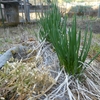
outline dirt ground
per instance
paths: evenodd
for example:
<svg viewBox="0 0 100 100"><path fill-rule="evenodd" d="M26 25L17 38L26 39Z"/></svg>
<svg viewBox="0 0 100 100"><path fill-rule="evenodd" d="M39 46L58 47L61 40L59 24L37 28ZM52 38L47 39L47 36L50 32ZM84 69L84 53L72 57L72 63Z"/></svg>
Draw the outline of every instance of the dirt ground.
<svg viewBox="0 0 100 100"><path fill-rule="evenodd" d="M83 30L83 31L86 30L86 29L88 25L88 28L92 30L93 33L100 34L100 19L94 18L89 19L86 17L78 17L77 20L77 27ZM73 20L67 22L69 23L66 25L71 26L71 21ZM71 19L72 19L72 18L71 17Z"/></svg>
<svg viewBox="0 0 100 100"><path fill-rule="evenodd" d="M86 19L84 20L76 22L78 23L78 27L84 30L87 28L87 23L89 26L89 28L91 28L93 33L95 33L100 34L100 19L94 19L88 20Z"/></svg>
<svg viewBox="0 0 100 100"><path fill-rule="evenodd" d="M11 47L16 46L18 44L20 44L24 42L29 40L31 37L33 40L34 36L34 31L37 30L37 26L34 24L30 24L32 25L19 25L16 27L7 27L4 29L5 28L0 28L0 50L1 52L6 50Z"/></svg>

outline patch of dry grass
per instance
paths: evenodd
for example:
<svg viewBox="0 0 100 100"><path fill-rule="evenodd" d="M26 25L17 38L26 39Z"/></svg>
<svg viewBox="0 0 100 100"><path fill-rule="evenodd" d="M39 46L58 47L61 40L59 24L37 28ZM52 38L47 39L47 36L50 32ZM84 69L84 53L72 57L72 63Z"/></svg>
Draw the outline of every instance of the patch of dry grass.
<svg viewBox="0 0 100 100"><path fill-rule="evenodd" d="M11 100L15 99L19 100L19 98L23 98L20 100L26 100L24 99L32 96L32 94L36 95L40 94L44 94L47 89L48 89L50 85L54 84L55 82L54 78L51 76L47 68L42 66L41 68L37 68L37 64L40 62L35 61L31 63L24 63L20 62L8 63L4 66L2 70L0 70L0 97ZM24 94L24 98L23 96Z"/></svg>

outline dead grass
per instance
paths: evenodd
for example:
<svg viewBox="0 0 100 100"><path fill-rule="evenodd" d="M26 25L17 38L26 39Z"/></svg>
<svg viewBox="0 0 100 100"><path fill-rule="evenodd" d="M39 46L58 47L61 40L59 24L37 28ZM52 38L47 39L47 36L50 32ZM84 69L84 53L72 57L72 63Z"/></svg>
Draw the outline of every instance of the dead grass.
<svg viewBox="0 0 100 100"><path fill-rule="evenodd" d="M0 97L2 97L6 99L13 100L15 99L19 100L19 98L23 98L23 99L20 100L24 100L26 98L31 97L34 92L34 95L43 94L51 84L54 84L55 82L54 78L52 77L48 71L49 70L45 67L37 68L36 64L39 62L35 61L31 63L25 63L19 62L11 63L11 64L9 63L6 65L5 66L0 72L0 95L1 95ZM23 96L23 94L24 95L24 99Z"/></svg>

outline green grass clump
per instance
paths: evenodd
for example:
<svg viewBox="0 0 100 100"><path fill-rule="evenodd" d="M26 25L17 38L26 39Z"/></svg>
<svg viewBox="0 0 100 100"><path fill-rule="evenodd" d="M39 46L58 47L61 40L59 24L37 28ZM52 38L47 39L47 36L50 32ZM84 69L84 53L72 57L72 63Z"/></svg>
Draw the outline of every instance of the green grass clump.
<svg viewBox="0 0 100 100"><path fill-rule="evenodd" d="M45 14L44 15L44 16L40 18L40 22L41 28L40 33L40 37L42 40L46 38L47 41L51 42L54 47L57 54L60 62L64 67L66 72L70 75L78 76L82 74L86 68L81 64L85 62L88 55L88 53L89 51L92 38L92 31L88 32L88 30L87 29L84 35L84 39L81 38L81 31L77 31L76 22L76 17L73 18L72 25L69 29L68 27L68 34L66 34L66 27L67 19L65 16L62 22L61 19L61 15L59 10L57 6L56 5L52 5L52 9ZM93 59L87 64L89 64L95 59ZM81 42L82 40L83 44L81 46Z"/></svg>
<svg viewBox="0 0 100 100"><path fill-rule="evenodd" d="M53 35L55 35L54 37L58 34L54 34L52 33L56 32L56 30L57 29L57 31L58 31L60 31L62 27L61 27L60 23L61 25L60 20L61 22L61 15L59 10L56 6L52 5L53 7L54 8L49 11L45 12L45 13L41 19L40 17L40 23L42 28L40 30L40 37L43 41L46 37L47 42L48 41L52 41L50 37ZM56 28L56 29L55 30L52 30L52 27L54 29L55 28Z"/></svg>

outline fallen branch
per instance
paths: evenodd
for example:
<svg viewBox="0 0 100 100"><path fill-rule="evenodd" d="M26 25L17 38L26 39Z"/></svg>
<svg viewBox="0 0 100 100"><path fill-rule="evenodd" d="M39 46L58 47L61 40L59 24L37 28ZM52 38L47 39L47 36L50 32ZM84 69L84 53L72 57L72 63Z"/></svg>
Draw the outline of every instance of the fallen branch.
<svg viewBox="0 0 100 100"><path fill-rule="evenodd" d="M7 61L10 61L8 60L12 57L17 58L21 58L22 51L23 52L24 52L26 48L25 46L19 45L20 46L9 48L11 49L7 50L4 54L0 55L0 69L5 65Z"/></svg>

